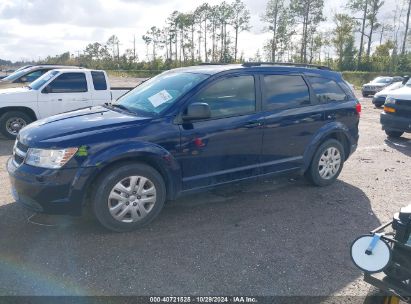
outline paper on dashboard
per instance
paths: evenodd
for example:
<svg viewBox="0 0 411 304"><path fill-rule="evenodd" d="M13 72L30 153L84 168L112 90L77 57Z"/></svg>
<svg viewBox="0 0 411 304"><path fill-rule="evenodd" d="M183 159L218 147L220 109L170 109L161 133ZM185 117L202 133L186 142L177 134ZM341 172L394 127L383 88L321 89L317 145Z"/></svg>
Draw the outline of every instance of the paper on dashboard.
<svg viewBox="0 0 411 304"><path fill-rule="evenodd" d="M166 90L162 90L156 94L148 98L148 99L152 104L155 107L157 107L165 103L173 98Z"/></svg>

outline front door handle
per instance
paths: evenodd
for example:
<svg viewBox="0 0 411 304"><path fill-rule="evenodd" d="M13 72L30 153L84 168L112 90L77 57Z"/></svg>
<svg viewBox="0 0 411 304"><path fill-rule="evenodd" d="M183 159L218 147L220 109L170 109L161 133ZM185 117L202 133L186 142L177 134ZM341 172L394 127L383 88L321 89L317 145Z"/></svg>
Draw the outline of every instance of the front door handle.
<svg viewBox="0 0 411 304"><path fill-rule="evenodd" d="M310 118L314 120L317 120L322 118L322 114L318 113L319 114L314 114L310 115Z"/></svg>
<svg viewBox="0 0 411 304"><path fill-rule="evenodd" d="M262 125L262 123L258 121L251 121L253 122L249 122L244 126L247 128L252 128L261 127Z"/></svg>

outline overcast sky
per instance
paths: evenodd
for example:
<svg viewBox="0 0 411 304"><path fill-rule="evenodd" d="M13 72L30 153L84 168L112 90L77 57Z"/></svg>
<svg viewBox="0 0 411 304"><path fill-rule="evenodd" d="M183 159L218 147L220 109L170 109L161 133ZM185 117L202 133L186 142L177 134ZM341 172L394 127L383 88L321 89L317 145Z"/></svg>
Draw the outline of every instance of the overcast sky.
<svg viewBox="0 0 411 304"><path fill-rule="evenodd" d="M110 35L115 34L119 37L121 52L132 47L133 35L136 36L138 54L140 59L145 59L146 49L141 37L152 25L163 26L166 18L175 10L188 12L194 9L205 1L201 0L0 0L0 59L6 59L15 61L23 59L27 60L43 58L49 55L54 55L69 51L73 53L83 50L88 43L95 42L105 43ZM267 37L263 32L263 25L260 21L260 16L264 11L267 0L243 0L251 12L252 31L241 33L239 50L244 52L246 58L254 57L257 49L261 49ZM327 18L340 9L342 0L325 0L325 14ZM210 4L216 4L222 2L218 0L206 0ZM396 0L388 0L385 2L391 2ZM330 26L326 24L322 27Z"/></svg>

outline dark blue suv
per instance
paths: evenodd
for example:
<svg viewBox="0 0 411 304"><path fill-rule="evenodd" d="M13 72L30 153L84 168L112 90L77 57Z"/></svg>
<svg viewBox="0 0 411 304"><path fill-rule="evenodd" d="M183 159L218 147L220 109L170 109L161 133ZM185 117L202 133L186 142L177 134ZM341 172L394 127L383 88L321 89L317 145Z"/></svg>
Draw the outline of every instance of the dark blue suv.
<svg viewBox="0 0 411 304"><path fill-rule="evenodd" d="M21 131L15 143L13 157L8 161L7 168L11 179L13 195L16 201L33 210L46 213L80 215L85 205L90 204L96 218L106 227L115 231L128 231L148 223L158 215L166 200L172 200L182 193L255 177L281 173L304 174L314 185L323 186L333 183L341 172L344 162L356 148L358 139L358 128L361 106L340 74L319 66L303 66L272 64L246 64L242 65L207 65L177 69L165 72L145 82L113 104L81 109L34 122Z"/></svg>

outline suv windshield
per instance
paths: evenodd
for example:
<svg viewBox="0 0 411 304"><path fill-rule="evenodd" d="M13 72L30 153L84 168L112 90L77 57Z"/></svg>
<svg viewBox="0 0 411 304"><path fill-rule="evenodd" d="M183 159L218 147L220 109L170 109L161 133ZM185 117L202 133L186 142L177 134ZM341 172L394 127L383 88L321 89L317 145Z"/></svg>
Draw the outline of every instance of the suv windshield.
<svg viewBox="0 0 411 304"><path fill-rule="evenodd" d="M383 84L389 83L393 80L392 79L391 77L378 77L372 81L372 83L376 83Z"/></svg>
<svg viewBox="0 0 411 304"><path fill-rule="evenodd" d="M131 112L144 113L145 115L156 116L167 109L181 96L195 86L209 77L209 75L184 72L165 72L143 83L118 100L113 105L127 110Z"/></svg>
<svg viewBox="0 0 411 304"><path fill-rule="evenodd" d="M29 86L32 89L37 90L39 89L52 78L57 74L60 73L57 71L49 71L42 76L40 77L36 80L32 82Z"/></svg>
<svg viewBox="0 0 411 304"><path fill-rule="evenodd" d="M7 76L8 77L3 78L3 80L8 81L13 81L28 73L29 72L29 68L26 69L18 70Z"/></svg>

